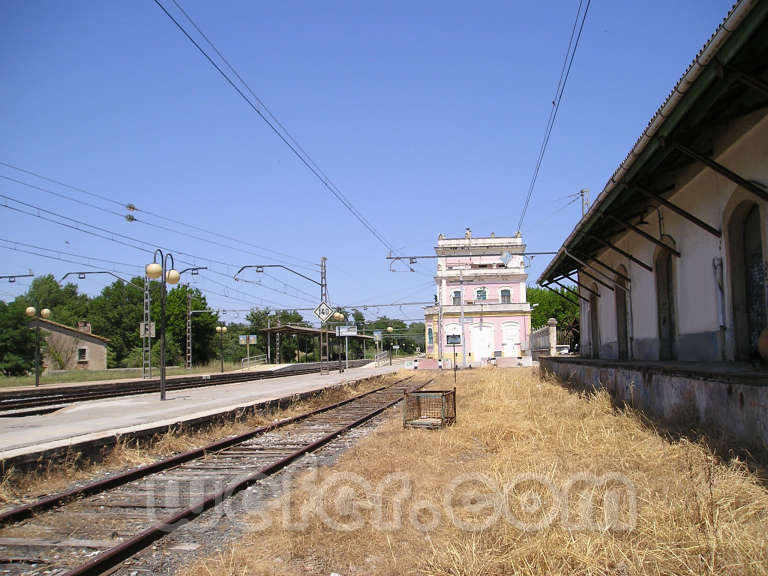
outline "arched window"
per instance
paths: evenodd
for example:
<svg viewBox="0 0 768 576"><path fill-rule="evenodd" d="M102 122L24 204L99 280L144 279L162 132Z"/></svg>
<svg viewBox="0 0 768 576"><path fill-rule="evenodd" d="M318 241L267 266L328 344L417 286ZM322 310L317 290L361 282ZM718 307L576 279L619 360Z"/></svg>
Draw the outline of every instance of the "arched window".
<svg viewBox="0 0 768 576"><path fill-rule="evenodd" d="M431 347L434 343L433 327L429 327L427 332L428 344Z"/></svg>
<svg viewBox="0 0 768 576"><path fill-rule="evenodd" d="M676 328L676 318L674 300L674 265L671 251L664 249L659 249L655 262L657 313L659 348L659 360L676 360L675 342Z"/></svg>
<svg viewBox="0 0 768 576"><path fill-rule="evenodd" d="M729 236L729 251L732 298L732 312L734 325L735 355L737 360L748 360L758 356L757 345L759 336L765 325L768 314L766 307L765 281L766 271L762 246L762 230L759 205L751 201L744 201L736 208L730 218L728 226Z"/></svg>
<svg viewBox="0 0 768 576"><path fill-rule="evenodd" d="M618 358L621 360L629 360L629 345L628 300L626 286L626 282L624 278L627 274L625 266L619 266L618 270L622 275L617 274L614 293L615 297L617 329L618 351Z"/></svg>
<svg viewBox="0 0 768 576"><path fill-rule="evenodd" d="M511 290L507 289L502 289L500 293L500 297L502 305L503 304L507 304L511 303Z"/></svg>

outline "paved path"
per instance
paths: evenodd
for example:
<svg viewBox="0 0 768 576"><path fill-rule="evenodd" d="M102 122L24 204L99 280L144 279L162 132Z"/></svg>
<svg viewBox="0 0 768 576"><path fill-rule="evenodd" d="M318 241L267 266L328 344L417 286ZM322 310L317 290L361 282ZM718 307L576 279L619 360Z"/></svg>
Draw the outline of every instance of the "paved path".
<svg viewBox="0 0 768 576"><path fill-rule="evenodd" d="M158 393L137 395L78 403L49 414L16 418L0 418L0 460L104 437L177 423L303 392L320 389L332 385L396 371L402 366L351 368L343 373L333 372L328 375L308 374L167 392L167 401L160 401Z"/></svg>

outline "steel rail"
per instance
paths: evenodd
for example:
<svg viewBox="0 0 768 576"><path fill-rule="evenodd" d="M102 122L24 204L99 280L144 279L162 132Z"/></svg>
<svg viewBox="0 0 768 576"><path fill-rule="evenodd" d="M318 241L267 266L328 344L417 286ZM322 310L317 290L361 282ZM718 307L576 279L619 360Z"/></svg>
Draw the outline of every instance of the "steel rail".
<svg viewBox="0 0 768 576"><path fill-rule="evenodd" d="M195 449L146 465L137 467L111 477L73 488L0 513L0 527L16 523L76 498L93 495L204 456L208 453L215 452L241 443L254 437L303 420L318 414L335 409L358 400L374 393L396 386L414 377L409 376L389 385L379 387L347 399L295 416L263 426L233 437L214 442L203 447Z"/></svg>
<svg viewBox="0 0 768 576"><path fill-rule="evenodd" d="M0 394L0 417L17 417L42 413L36 409L26 412L13 412L28 409L35 409L53 406L61 407L76 402L151 393L159 391L159 381L140 381L106 384L99 388L86 385L67 391L68 387L57 389L50 389L32 394L26 391L14 393ZM167 390L181 390L292 376L319 372L319 367L286 371L242 373L206 378L199 376L192 378L182 378L166 383ZM368 363L366 361L350 361L350 364Z"/></svg>
<svg viewBox="0 0 768 576"><path fill-rule="evenodd" d="M343 426L281 459L253 473L244 475L224 489L217 492L196 502L191 506L156 524L114 547L106 550L80 566L63 574L63 576L99 576L176 529L184 525L198 516L256 482L281 470L302 456L319 448L353 428L358 426L373 418L401 401L401 396ZM430 383L433 378L418 387L420 388ZM394 384L383 388L393 388Z"/></svg>

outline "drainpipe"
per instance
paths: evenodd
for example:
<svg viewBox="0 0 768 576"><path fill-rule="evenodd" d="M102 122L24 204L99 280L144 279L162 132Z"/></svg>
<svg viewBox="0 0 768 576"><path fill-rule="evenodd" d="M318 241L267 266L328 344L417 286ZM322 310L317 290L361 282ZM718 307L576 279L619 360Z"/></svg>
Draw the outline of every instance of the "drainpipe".
<svg viewBox="0 0 768 576"><path fill-rule="evenodd" d="M718 309L720 356L721 362L726 360L725 348L726 340L725 301L723 279L723 261L722 257L715 257L713 260L713 270L717 286Z"/></svg>

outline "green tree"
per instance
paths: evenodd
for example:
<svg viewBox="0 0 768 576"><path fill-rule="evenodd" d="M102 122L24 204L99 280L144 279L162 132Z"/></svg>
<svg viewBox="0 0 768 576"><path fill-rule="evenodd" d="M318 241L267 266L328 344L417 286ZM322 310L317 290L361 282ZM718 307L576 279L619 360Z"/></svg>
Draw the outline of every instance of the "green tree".
<svg viewBox="0 0 768 576"><path fill-rule="evenodd" d="M548 289L531 286L527 286L527 297L528 301L532 306L537 305L533 308L531 320L532 327L537 328L545 326L549 318L555 318L558 323L558 327L565 329L578 322L579 312L579 306L573 302L569 302L560 295L568 296L572 301L575 297L562 288L557 290L561 295L556 294Z"/></svg>
<svg viewBox="0 0 768 576"><path fill-rule="evenodd" d="M29 329L28 319L25 313L26 303L23 297L19 297L7 304L0 300L0 373L7 376L16 376L25 374L32 369L34 363L35 343L34 332Z"/></svg>
<svg viewBox="0 0 768 576"><path fill-rule="evenodd" d="M41 309L46 308L51 310L50 320L70 326L75 327L78 321L86 319L88 315L88 308L89 300L87 295L79 294L76 284L71 283L61 286L55 279L53 275L43 275L35 278L25 296L27 304Z"/></svg>
<svg viewBox="0 0 768 576"><path fill-rule="evenodd" d="M188 298L191 298L191 310L208 310L207 300L200 290L186 285L179 285L167 292L166 305L166 319L167 341L173 340L177 348L181 351L182 355L186 354L186 326ZM217 357L218 345L215 328L219 317L214 313L203 313L191 315L192 341L192 355L194 364L205 364L213 358ZM160 283L153 283L158 285L158 292L157 301L152 303L152 314L154 319L160 319ZM157 336L160 337L160 322L156 321Z"/></svg>
<svg viewBox="0 0 768 576"><path fill-rule="evenodd" d="M143 320L143 278L135 277L130 282L136 287L126 286L123 282L118 280L105 287L99 295L91 299L88 308L88 318L91 323L93 332L110 339L108 347L108 367L125 366L129 355L134 348L142 346L138 327Z"/></svg>

